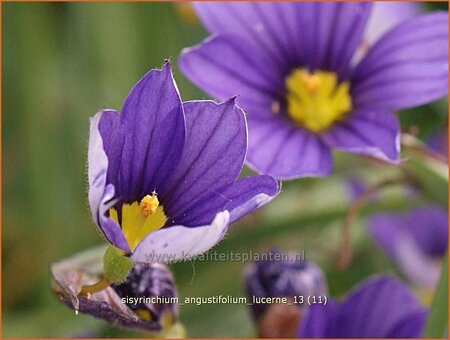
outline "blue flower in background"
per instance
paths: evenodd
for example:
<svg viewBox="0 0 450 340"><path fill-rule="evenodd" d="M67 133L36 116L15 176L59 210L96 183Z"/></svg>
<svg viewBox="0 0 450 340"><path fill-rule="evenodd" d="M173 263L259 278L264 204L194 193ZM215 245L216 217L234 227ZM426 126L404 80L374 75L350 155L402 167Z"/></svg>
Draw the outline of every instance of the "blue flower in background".
<svg viewBox="0 0 450 340"><path fill-rule="evenodd" d="M368 279L355 288L340 302L330 299L326 305L314 305L309 308L300 323L297 336L301 338L413 338L420 337L428 312L422 308L413 294L397 279L387 276L381 276Z"/></svg>
<svg viewBox="0 0 450 340"><path fill-rule="evenodd" d="M244 112L235 106L233 99L220 104L209 101L182 102L172 76L170 65L166 64L161 70L152 70L143 77L132 90L125 101L120 114L113 110L102 110L91 119L88 159L89 201L94 220L110 243L137 262L169 262L191 257L208 250L223 237L229 224L271 200L279 191L277 182L270 176L259 176L236 179L242 168L247 148L247 132Z"/></svg>
<svg viewBox="0 0 450 340"><path fill-rule="evenodd" d="M448 244L448 212L440 206L434 205L428 205L412 209L405 213L382 213L372 215L368 221L369 232L376 243L411 281L421 286L428 288L434 288L439 280L441 267L439 259L444 255Z"/></svg>
<svg viewBox="0 0 450 340"><path fill-rule="evenodd" d="M424 104L439 98L448 92L448 16L446 12L437 12L418 16L403 22L388 31L365 53L357 65L352 65L371 14L371 3L267 3L201 2L194 5L202 22L212 35L200 45L184 50L180 59L180 68L189 79L212 96L223 99L238 95L237 101L248 114L249 136L248 164L260 173L269 174L279 178L288 179L306 176L325 176L332 170L332 149L372 156L390 162L399 162L399 123L393 111ZM410 7L405 3L405 13L410 12Z"/></svg>

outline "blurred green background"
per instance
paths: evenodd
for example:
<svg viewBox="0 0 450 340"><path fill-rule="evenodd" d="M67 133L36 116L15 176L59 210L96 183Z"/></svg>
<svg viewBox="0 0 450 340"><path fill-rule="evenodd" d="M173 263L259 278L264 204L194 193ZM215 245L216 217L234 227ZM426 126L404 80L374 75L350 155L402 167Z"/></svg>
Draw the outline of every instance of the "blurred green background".
<svg viewBox="0 0 450 340"><path fill-rule="evenodd" d="M189 83L177 69L177 56L182 48L199 42L208 34L193 16L186 4L156 3L2 3L3 53L3 90L2 123L3 179L2 284L3 337L63 337L86 334L109 337L139 335L111 327L104 322L85 315L75 316L73 311L58 303L50 291L49 264L104 242L91 220L87 202L86 158L89 117L104 107L118 108L136 81L151 68L160 67L166 58L171 58L176 80L184 100L208 98L202 92ZM334 261L339 250L342 219L350 203L345 180L349 174L356 174L369 182L397 174L398 169L368 163L366 159L337 153L335 171L332 176L324 180L310 179L283 184L283 194L273 203L230 228L229 236L214 250L221 251L264 251L276 246L284 250L305 250L306 258L317 262L326 269L331 295L339 296L363 278L373 273L395 269L370 241L364 230L364 216L372 211L404 209L428 200L421 196L406 201L403 189L395 187L384 192L381 199L366 209L353 227L354 260L346 272L337 272ZM217 262L188 263L172 265L181 296L244 295L241 276L245 264ZM244 305L182 306L181 317L189 336L252 336L254 332L250 315ZM400 114L404 129L417 128L422 139L446 125L448 101L444 100ZM434 3L423 8L437 7L446 8L446 4Z"/></svg>

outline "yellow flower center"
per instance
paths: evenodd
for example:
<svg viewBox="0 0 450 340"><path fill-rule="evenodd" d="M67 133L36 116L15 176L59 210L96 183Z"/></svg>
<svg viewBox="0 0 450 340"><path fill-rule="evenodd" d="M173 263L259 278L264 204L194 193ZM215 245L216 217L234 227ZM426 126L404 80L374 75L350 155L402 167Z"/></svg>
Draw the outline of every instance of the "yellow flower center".
<svg viewBox="0 0 450 340"><path fill-rule="evenodd" d="M287 112L290 118L295 122L314 132L320 132L326 129L336 121L340 119L351 110L352 106L349 91L349 82L346 81L339 84L336 74L332 72L320 71L315 71L311 73L304 69L297 68L286 78L285 83L287 91L286 97L287 103Z"/></svg>
<svg viewBox="0 0 450 340"><path fill-rule="evenodd" d="M142 239L150 233L159 229L166 223L167 217L164 212L163 206L159 204L156 192L153 192L152 195L147 195L139 202L134 202L131 204L122 204L122 222L121 224L122 230L132 252ZM110 218L119 223L117 212L115 208L111 208L109 211Z"/></svg>

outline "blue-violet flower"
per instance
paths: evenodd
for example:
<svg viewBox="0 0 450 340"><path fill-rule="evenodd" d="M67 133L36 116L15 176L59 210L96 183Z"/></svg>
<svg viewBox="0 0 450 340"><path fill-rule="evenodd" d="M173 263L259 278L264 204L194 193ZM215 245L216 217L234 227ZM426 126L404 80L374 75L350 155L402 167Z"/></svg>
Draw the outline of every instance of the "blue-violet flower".
<svg viewBox="0 0 450 340"><path fill-rule="evenodd" d="M393 113L397 110L424 104L444 96L448 90L448 12L436 12L417 16L402 22L388 31L365 53L357 64L353 65L355 54L364 42L363 36L371 13L372 3L365 2L197 2L194 7L204 25L212 35L200 45L184 50L180 59L180 68L189 79L212 96L221 99L236 95L238 103L248 113L249 135L248 165L263 174L269 174L282 179L289 179L307 176L326 176L332 171L332 149L376 157L389 162L398 162L400 146L399 138L400 130L398 119ZM408 12L409 6L404 4Z"/></svg>
<svg viewBox="0 0 450 340"><path fill-rule="evenodd" d="M110 109L105 109L96 114L91 120L88 159L89 201L94 220L108 241L116 248L136 262L169 262L189 258L208 250L223 237L231 223L269 201L279 193L278 183L270 176L258 176L236 179L242 168L247 148L247 128L245 115L232 98L220 104L210 101L200 101L182 102L172 76L170 65L166 63L161 70L154 69L145 75L135 86L125 100L120 114Z"/></svg>

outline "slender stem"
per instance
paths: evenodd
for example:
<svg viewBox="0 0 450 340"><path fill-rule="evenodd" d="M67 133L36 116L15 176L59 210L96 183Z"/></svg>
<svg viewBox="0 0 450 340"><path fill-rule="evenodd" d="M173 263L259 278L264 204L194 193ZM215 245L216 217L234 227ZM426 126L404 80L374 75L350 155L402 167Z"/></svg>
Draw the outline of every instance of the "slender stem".
<svg viewBox="0 0 450 340"><path fill-rule="evenodd" d="M89 285L84 285L81 290L79 294L81 296L89 296L89 295L103 290L109 287L110 285L110 281L105 278L102 278L97 282L93 284Z"/></svg>
<svg viewBox="0 0 450 340"><path fill-rule="evenodd" d="M444 258L442 265L442 270L440 280L437 289L436 289L431 307L424 330L423 335L424 338L441 338L445 337L445 334L448 327L448 252Z"/></svg>
<svg viewBox="0 0 450 340"><path fill-rule="evenodd" d="M337 268L342 271L346 269L350 263L351 259L351 226L353 222L358 215L360 211L365 205L369 199L381 189L391 185L403 183L406 181L403 178L397 179L387 179L380 182L366 189L352 204L348 210L346 214L344 219L342 232L343 232L342 238L342 242L339 257L338 255Z"/></svg>

